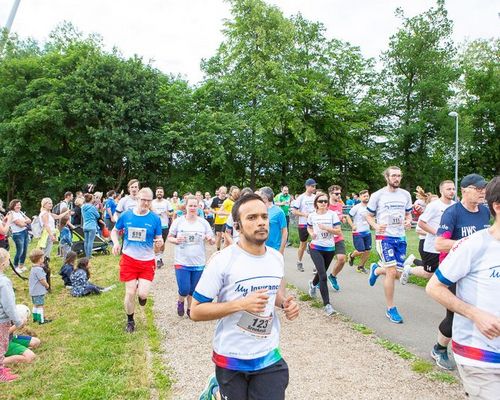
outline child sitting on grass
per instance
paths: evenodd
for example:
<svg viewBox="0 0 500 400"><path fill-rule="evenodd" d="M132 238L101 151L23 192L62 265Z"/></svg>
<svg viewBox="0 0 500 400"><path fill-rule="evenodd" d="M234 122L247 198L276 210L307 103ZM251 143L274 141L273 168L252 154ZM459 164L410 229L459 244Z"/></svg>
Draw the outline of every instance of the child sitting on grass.
<svg viewBox="0 0 500 400"><path fill-rule="evenodd" d="M15 335L14 333L17 328L14 324L10 329L10 338L7 350L5 354L4 364L6 365L18 363L31 363L35 360L36 356L32 349L39 347L41 341L36 337L25 335Z"/></svg>
<svg viewBox="0 0 500 400"><path fill-rule="evenodd" d="M32 299L33 304L33 308L32 312L33 316L33 321L42 324L44 324L52 321L44 317L44 304L45 296L49 288L49 284L47 281L47 277L44 266L44 252L40 249L33 249L29 256L30 260L33 264L29 278L29 293Z"/></svg>
<svg viewBox="0 0 500 400"><path fill-rule="evenodd" d="M75 263L77 256L76 252L72 251L69 251L66 256L64 262L63 266L62 266L59 274L60 274L66 288L71 289L72 285L71 284L71 275L73 272Z"/></svg>
<svg viewBox="0 0 500 400"><path fill-rule="evenodd" d="M91 265L89 258L84 257L79 260L78 261L71 276L71 284L72 288L71 292L72 296L79 297L86 296L92 294L99 294L110 290L116 286L114 285L106 288L102 288L90 282L89 283L90 273L89 269Z"/></svg>
<svg viewBox="0 0 500 400"><path fill-rule="evenodd" d="M11 281L7 277L4 273L5 269L9 264L10 256L6 249L0 248L0 382L7 382L15 380L19 377L11 373L9 368L4 367L4 355L8 348L10 328L13 321L16 327L22 327L26 321L21 319L16 310L16 300Z"/></svg>
<svg viewBox="0 0 500 400"><path fill-rule="evenodd" d="M70 224L70 216L65 216L61 218L60 224L61 232L60 230L59 243L60 253L63 260L65 260L68 253L71 249L72 245L72 233L69 226Z"/></svg>

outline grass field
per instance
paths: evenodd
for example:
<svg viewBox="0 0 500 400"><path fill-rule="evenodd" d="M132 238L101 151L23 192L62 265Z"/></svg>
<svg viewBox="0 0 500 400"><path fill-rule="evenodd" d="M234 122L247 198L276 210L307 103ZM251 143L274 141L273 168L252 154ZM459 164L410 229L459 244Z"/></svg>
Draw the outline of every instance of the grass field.
<svg viewBox="0 0 500 400"><path fill-rule="evenodd" d="M32 365L12 365L13 371L21 377L17 381L1 386L0 399L150 399L152 389L159 394L159 398L166 398L170 385L169 377L165 374L160 352L160 336L153 323L151 300L145 307L136 311L137 332L132 335L124 333L126 317L123 310L124 286L120 284L112 291L96 296L73 298L64 286L58 274L61 264L60 258L54 256L51 263L53 292L46 296L46 316L54 321L48 324L41 325L30 322L21 331L40 338L43 344L36 350L37 358ZM107 286L118 282L118 257L102 255L92 258L91 281L99 286ZM13 282L16 292L16 302L32 306L28 292L27 281L22 281L8 269L7 274Z"/></svg>
<svg viewBox="0 0 500 400"><path fill-rule="evenodd" d="M420 258L418 249L419 241L418 236L414 229L406 231L407 241L407 255L414 254L416 258ZM351 231L349 227L343 224L342 228L346 245L346 251L348 253L354 250ZM298 247L299 243L298 232L297 227L291 223L290 226L290 241L294 247ZM374 233L372 230L372 250L367 265L367 269L372 262L377 262L379 258L374 248L375 240ZM419 277L411 276L409 282L423 287L427 284L427 280Z"/></svg>

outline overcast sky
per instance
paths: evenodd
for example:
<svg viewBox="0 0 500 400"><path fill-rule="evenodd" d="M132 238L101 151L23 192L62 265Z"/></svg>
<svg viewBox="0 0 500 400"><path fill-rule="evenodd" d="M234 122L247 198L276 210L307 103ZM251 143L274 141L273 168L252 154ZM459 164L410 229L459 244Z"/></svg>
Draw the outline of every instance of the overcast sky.
<svg viewBox="0 0 500 400"><path fill-rule="evenodd" d="M212 56L223 38L221 32L224 18L230 18L228 3L220 0L25 0L21 1L12 29L22 37L32 37L40 41L46 40L50 31L59 23L65 20L71 22L80 30L86 33L97 33L101 35L107 48L118 47L125 56L139 55L146 61L151 60L154 66L167 73L180 74L194 84L202 79L199 60ZM266 0L276 5L288 16L301 12L309 20L322 22L327 29L327 36L347 41L360 47L364 55L377 58L387 47L389 37L399 28L400 20L394 16L394 10L401 6L409 17L418 14L435 5L435 1L423 0ZM448 0L445 4L454 23L454 41L459 42L469 39L499 37L500 17L500 2L496 0ZM14 0L0 0L0 24L5 25Z"/></svg>

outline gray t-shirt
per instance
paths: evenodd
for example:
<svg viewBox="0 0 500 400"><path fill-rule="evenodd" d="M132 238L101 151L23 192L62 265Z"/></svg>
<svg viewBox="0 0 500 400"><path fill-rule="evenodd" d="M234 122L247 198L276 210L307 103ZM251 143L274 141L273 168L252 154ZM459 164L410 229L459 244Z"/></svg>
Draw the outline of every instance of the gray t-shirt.
<svg viewBox="0 0 500 400"><path fill-rule="evenodd" d="M38 296L47 294L47 290L39 280L46 279L46 274L42 267L37 265L33 265L30 273L29 280L29 292L30 296Z"/></svg>

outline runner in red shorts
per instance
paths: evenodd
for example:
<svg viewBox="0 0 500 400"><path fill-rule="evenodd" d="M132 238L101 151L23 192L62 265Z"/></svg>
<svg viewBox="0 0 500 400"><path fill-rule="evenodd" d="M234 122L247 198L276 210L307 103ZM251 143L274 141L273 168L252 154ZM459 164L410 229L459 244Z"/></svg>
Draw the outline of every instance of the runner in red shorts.
<svg viewBox="0 0 500 400"><path fill-rule="evenodd" d="M126 288L124 303L127 319L126 332L131 333L135 331L134 313L135 309L135 296L137 292L139 304L144 306L153 280L156 266L155 259L155 247L160 249L163 244L161 220L157 215L150 210L153 194L151 188L143 188L138 192L139 201L136 207L121 214L111 234L114 245L113 250L114 255L120 255L119 231L123 229L123 247L120 262L120 281L125 282Z"/></svg>

